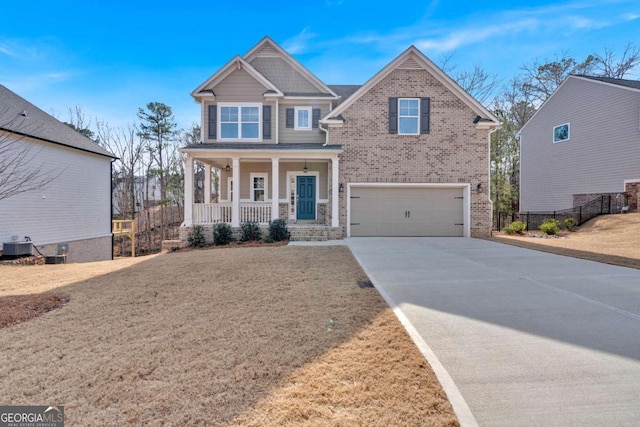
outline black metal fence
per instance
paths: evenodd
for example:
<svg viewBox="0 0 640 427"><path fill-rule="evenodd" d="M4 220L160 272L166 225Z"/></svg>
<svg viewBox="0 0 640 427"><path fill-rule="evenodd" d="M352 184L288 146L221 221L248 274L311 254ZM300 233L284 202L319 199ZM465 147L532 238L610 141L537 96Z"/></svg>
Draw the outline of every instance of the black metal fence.
<svg viewBox="0 0 640 427"><path fill-rule="evenodd" d="M493 229L499 231L510 225L513 221L523 221L527 226L526 230L538 230L540 225L547 219L557 219L561 228L564 228L564 220L568 218L572 218L576 221L577 225L581 225L591 219L603 214L619 213L623 207L610 195L603 195L583 205L568 209L556 211L507 213L499 212L494 213L493 224Z"/></svg>

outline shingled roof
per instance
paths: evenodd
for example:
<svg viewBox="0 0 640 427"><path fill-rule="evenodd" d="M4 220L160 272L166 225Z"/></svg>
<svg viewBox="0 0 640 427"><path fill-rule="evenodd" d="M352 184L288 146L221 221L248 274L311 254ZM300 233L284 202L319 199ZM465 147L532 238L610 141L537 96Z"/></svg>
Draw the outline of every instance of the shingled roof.
<svg viewBox="0 0 640 427"><path fill-rule="evenodd" d="M101 147L96 143L53 117L5 87L0 84L0 129L21 135L32 137L43 141L65 146L108 157L115 158L115 156Z"/></svg>
<svg viewBox="0 0 640 427"><path fill-rule="evenodd" d="M335 93L341 97L341 98L336 105L338 105L354 93L358 89L359 89L361 85L328 85L328 87L332 89Z"/></svg>
<svg viewBox="0 0 640 427"><path fill-rule="evenodd" d="M575 75L575 76L603 82L631 88L636 89L640 89L640 80L636 80L620 79L614 78L593 76L583 75Z"/></svg>

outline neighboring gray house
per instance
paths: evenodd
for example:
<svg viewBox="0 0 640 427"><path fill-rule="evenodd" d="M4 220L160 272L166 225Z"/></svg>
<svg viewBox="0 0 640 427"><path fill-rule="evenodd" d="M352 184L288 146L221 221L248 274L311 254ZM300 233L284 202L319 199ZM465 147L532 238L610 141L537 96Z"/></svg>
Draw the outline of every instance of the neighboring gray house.
<svg viewBox="0 0 640 427"><path fill-rule="evenodd" d="M48 177L50 182L0 200L0 242L11 242L15 235L20 241L28 235L36 247L46 255L56 255L65 250L69 262L82 262L112 259L111 208L111 162L114 156L89 139L57 120L0 84L0 180L0 194L23 180L22 189L28 188L30 182L38 182L43 177ZM33 171L40 171L34 176L28 176Z"/></svg>
<svg viewBox="0 0 640 427"><path fill-rule="evenodd" d="M521 130L520 149L521 172L520 177L520 211L555 211L573 207L604 194L611 194L616 204L628 204L631 210L637 210L637 187L640 182L640 81L573 75L568 77L537 111ZM631 196L625 201L624 191Z"/></svg>
<svg viewBox="0 0 640 427"><path fill-rule="evenodd" d="M226 222L237 228L246 220L265 224L274 219L284 219L295 239L321 239L355 236L489 236L491 231L491 205L489 199L489 133L498 126L498 120L412 45L363 85L326 85L269 38L265 37L245 55L235 57L191 93L202 113L202 142L180 149L185 157L185 215L183 238L194 224L211 228L215 223ZM211 194L205 194L204 203L193 203L194 185L193 179L194 161L205 165L205 179L212 167L220 170L220 202L211 204Z"/></svg>

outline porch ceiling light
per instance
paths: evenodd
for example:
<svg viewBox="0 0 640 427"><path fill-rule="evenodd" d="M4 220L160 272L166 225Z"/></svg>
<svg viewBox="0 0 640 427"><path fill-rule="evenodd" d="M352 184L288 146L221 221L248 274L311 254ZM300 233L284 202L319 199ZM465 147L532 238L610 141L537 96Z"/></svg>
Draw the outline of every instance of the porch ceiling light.
<svg viewBox="0 0 640 427"><path fill-rule="evenodd" d="M226 172L230 172L231 170L231 168L227 159L227 163L225 169Z"/></svg>
<svg viewBox="0 0 640 427"><path fill-rule="evenodd" d="M307 173L308 171L307 162L306 164L306 160L305 158L305 163L303 169L303 173Z"/></svg>

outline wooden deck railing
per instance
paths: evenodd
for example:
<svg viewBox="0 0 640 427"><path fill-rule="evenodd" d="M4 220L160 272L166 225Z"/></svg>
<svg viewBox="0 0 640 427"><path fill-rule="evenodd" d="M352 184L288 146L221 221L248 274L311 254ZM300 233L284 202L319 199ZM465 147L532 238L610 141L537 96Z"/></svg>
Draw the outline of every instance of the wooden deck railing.
<svg viewBox="0 0 640 427"><path fill-rule="evenodd" d="M131 242L131 256L135 258L135 220L112 220L112 233L115 235L126 235L130 238Z"/></svg>

